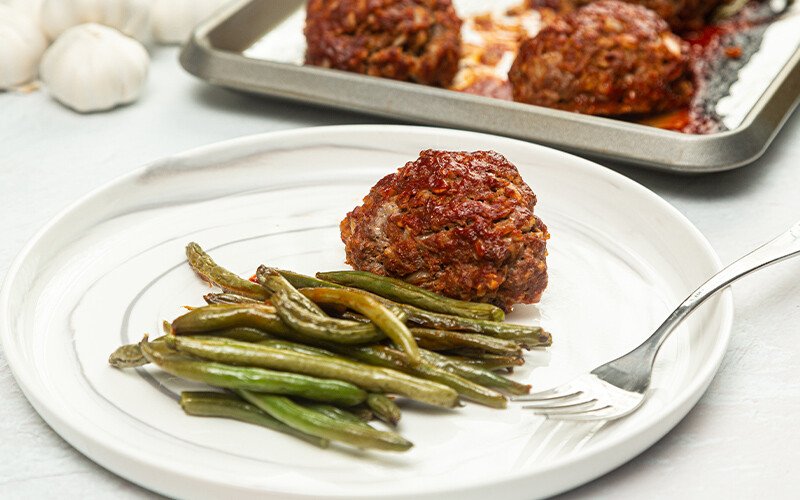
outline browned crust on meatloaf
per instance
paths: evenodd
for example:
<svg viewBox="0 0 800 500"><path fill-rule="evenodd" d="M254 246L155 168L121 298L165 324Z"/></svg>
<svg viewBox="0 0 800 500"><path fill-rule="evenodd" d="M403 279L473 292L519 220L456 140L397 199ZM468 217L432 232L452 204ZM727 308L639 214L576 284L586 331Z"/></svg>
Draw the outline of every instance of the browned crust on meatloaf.
<svg viewBox="0 0 800 500"><path fill-rule="evenodd" d="M307 42L306 63L325 67L436 86L448 86L458 70L461 44L461 22L449 0L309 0L305 30Z"/></svg>
<svg viewBox="0 0 800 500"><path fill-rule="evenodd" d="M549 236L546 226L534 213L536 198L529 186L523 181L514 165L501 155L492 151L456 152L427 150L420 153L419 158L380 180L363 200L363 204L349 213L340 226L348 263L357 269L399 278L450 297L493 303L508 311L514 303L537 303L547 284L546 241Z"/></svg>
<svg viewBox="0 0 800 500"><path fill-rule="evenodd" d="M652 10L665 20L675 30L681 32L701 29L706 24L706 20L711 12L727 0L622 0L628 3L640 5ZM571 3L577 7L583 6L592 3L593 0L564 0L564 3Z"/></svg>
<svg viewBox="0 0 800 500"><path fill-rule="evenodd" d="M649 9L615 0L604 0L589 5L555 20L546 26L535 37L524 40L509 75L515 101L595 115L617 115L666 111L688 105L695 90L689 64L689 45L669 31L667 23Z"/></svg>

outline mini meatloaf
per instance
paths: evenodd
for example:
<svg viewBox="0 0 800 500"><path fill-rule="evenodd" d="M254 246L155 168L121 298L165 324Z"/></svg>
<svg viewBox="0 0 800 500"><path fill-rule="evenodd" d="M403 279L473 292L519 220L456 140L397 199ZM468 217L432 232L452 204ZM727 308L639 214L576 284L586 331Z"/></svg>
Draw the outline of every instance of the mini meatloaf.
<svg viewBox="0 0 800 500"><path fill-rule="evenodd" d="M623 0L629 3L637 4L649 8L665 19L674 30L681 32L701 29L705 24L710 13L725 2L725 0ZM571 2L576 6L582 6L590 3L594 0L565 0Z"/></svg>
<svg viewBox="0 0 800 500"><path fill-rule="evenodd" d="M435 86L448 86L458 70L461 45L461 22L449 0L309 0L307 8L305 34L307 42L306 64L314 65Z"/></svg>
<svg viewBox="0 0 800 500"><path fill-rule="evenodd" d="M515 303L537 303L547 284L546 241L549 237L547 227L534 213L536 196L520 176L515 166L500 154L491 151L457 152L427 150L422 152L419 158L380 180L363 200L363 204L350 212L340 225L342 239L346 248L347 262L357 269L402 279L410 283L453 298L491 303L508 311Z"/></svg>
<svg viewBox="0 0 800 500"><path fill-rule="evenodd" d="M692 98L694 86L690 65L688 44L672 33L664 20L647 8L614 0L603 0L579 9L548 24L535 37L524 40L509 75L515 101L594 115L643 114L671 110L688 105Z"/></svg>

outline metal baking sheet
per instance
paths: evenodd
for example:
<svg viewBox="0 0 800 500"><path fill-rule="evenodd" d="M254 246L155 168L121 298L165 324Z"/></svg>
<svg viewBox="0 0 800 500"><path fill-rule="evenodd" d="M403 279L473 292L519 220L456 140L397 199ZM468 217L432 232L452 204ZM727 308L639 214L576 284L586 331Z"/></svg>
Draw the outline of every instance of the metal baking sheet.
<svg viewBox="0 0 800 500"><path fill-rule="evenodd" d="M302 31L305 3L301 0L240 0L225 7L197 29L181 54L181 62L189 72L213 84L250 92L421 123L488 132L544 144L586 156L674 172L699 173L729 170L746 165L762 155L800 100L800 4L795 3L782 16L767 27L758 50L742 67L728 93L716 102L715 111L729 130L705 135L684 134L614 119L584 115L392 80L303 65L305 42ZM477 5L474 0L453 0L460 13Z"/></svg>

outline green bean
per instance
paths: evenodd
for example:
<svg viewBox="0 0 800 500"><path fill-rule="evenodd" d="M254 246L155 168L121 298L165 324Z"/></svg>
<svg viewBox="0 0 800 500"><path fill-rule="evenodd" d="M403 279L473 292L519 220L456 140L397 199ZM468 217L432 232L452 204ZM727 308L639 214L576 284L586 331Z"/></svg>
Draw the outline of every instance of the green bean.
<svg viewBox="0 0 800 500"><path fill-rule="evenodd" d="M245 342L252 342L252 343L269 340L274 340L273 336L259 329L250 327L238 327L234 328L231 328L206 332L198 332L193 335L208 335L216 337L220 337Z"/></svg>
<svg viewBox="0 0 800 500"><path fill-rule="evenodd" d="M410 366L402 352L382 346L371 346L345 349L338 348L331 348L344 355L348 355L360 361L374 365L392 368L431 381L451 387L461 396L484 405L495 408L506 408L507 400L503 395L495 391L482 386L457 375L453 374L424 362L414 367Z"/></svg>
<svg viewBox="0 0 800 500"><path fill-rule="evenodd" d="M385 339L385 335L372 324L367 324L333 318L326 316L312 314L290 298L285 291L281 290L273 295L271 299L281 320L293 330L308 339L313 339L318 341L352 345L372 343Z"/></svg>
<svg viewBox="0 0 800 500"><path fill-rule="evenodd" d="M366 297L373 299L387 309L402 322L405 324L407 316L400 305L365 291L352 288L340 287L338 290L346 291L360 294ZM369 318L359 313L347 310L347 306L342 306L343 310L337 316L342 319L345 319L362 323L370 323ZM310 298L316 295L319 288L302 288L299 292ZM336 305L333 303L327 303L321 302L319 304L331 306Z"/></svg>
<svg viewBox="0 0 800 500"><path fill-rule="evenodd" d="M371 393L368 394L366 402L368 406L378 418L393 426L397 425L401 418L401 413L400 409L395 402L382 394Z"/></svg>
<svg viewBox="0 0 800 500"><path fill-rule="evenodd" d="M186 246L186 255L190 265L195 272L206 280L217 285L224 290L255 299L262 300L267 299L269 294L259 285L241 277L216 264L213 260L197 243L191 242Z"/></svg>
<svg viewBox="0 0 800 500"><path fill-rule="evenodd" d="M419 401L438 406L453 407L457 402L457 393L448 387L410 376L397 371L333 357L312 355L272 348L262 344L251 344L220 338L196 337L170 337L168 341L180 352L223 363L288 371L313 376L349 382L370 391L394 393Z"/></svg>
<svg viewBox="0 0 800 500"><path fill-rule="evenodd" d="M340 285L313 277L285 270L276 270L282 276L293 286L298 289L305 288L345 288Z"/></svg>
<svg viewBox="0 0 800 500"><path fill-rule="evenodd" d="M343 442L361 448L367 449L371 448L389 451L406 451L414 445L396 433L381 431L364 425L333 419L316 411L302 406L285 397L265 394L259 394L243 390L238 392L242 397L283 423L303 432L322 438Z"/></svg>
<svg viewBox="0 0 800 500"><path fill-rule="evenodd" d="M420 362L419 349L413 335L401 320L379 302L364 294L346 289L317 288L304 290L303 294L312 301L319 303L330 303L341 304L367 317L374 324L406 354L410 363L414 365Z"/></svg>
<svg viewBox="0 0 800 500"><path fill-rule="evenodd" d="M262 265L257 270L256 277L261 286L269 292L271 297L279 292L283 292L294 303L296 307L303 309L311 314L322 316L326 316L323 310L312 301L301 294L281 275L275 270Z"/></svg>
<svg viewBox="0 0 800 500"><path fill-rule="evenodd" d="M374 416L373 412L368 408L363 406L363 404L349 410L359 419L364 422L369 422L373 420Z"/></svg>
<svg viewBox="0 0 800 500"><path fill-rule="evenodd" d="M506 369L510 370L517 366L522 366L525 362L524 358L519 357L499 356L494 356L490 358L483 357L479 358L474 358L457 356L453 356L448 353L448 358L459 361L459 362L488 370L495 370Z"/></svg>
<svg viewBox="0 0 800 500"><path fill-rule="evenodd" d="M307 407L325 415L331 418L348 422L354 423L370 427L366 422L351 412L331 405L315 404L308 404Z"/></svg>
<svg viewBox="0 0 800 500"><path fill-rule="evenodd" d="M425 362L444 370L486 387L490 387L504 390L514 395L529 394L531 386L526 384L519 383L497 374L491 371L450 359L443 355L425 350L421 350L421 354Z"/></svg>
<svg viewBox="0 0 800 500"><path fill-rule="evenodd" d="M211 331L243 327L254 328L271 334L284 335L291 332L278 316L274 307L263 304L215 304L197 308L179 317L172 322L172 327L176 335L204 333Z"/></svg>
<svg viewBox="0 0 800 500"><path fill-rule="evenodd" d="M366 290L386 298L435 312L454 315L468 318L501 321L505 318L502 309L490 304L469 302L450 298L429 291L398 279L386 277L363 271L336 271L317 273L318 278L338 284Z"/></svg>
<svg viewBox="0 0 800 500"><path fill-rule="evenodd" d="M350 406L360 403L366 399L365 391L349 383L338 380L323 379L305 375L267 370L261 368L237 367L215 362L189 360L156 352L145 338L141 343L142 351L146 358L168 373L191 381L202 382L217 387L233 389L245 389L254 391L297 396L312 400ZM175 337L170 336L170 341L174 341Z"/></svg>
<svg viewBox="0 0 800 500"><path fill-rule="evenodd" d="M245 296L232 293L208 293L203 296L206 303L210 305L215 304L243 304L264 303L264 301L250 298Z"/></svg>
<svg viewBox="0 0 800 500"><path fill-rule="evenodd" d="M136 344L132 344L124 345L116 349L108 358L108 363L112 366L119 369L128 368L133 368L145 365L149 363L142 352L138 343Z"/></svg>
<svg viewBox="0 0 800 500"><path fill-rule="evenodd" d="M337 357L337 355L329 351L319 348L299 343L277 339L266 340L258 341L258 344L275 349L292 351L294 352L318 356Z"/></svg>
<svg viewBox="0 0 800 500"><path fill-rule="evenodd" d="M302 439L321 448L328 448L329 440L310 435L297 430L277 420L253 405L232 394L216 392L198 392L181 392L180 404L185 413L192 416L226 418L261 426Z"/></svg>
<svg viewBox="0 0 800 500"><path fill-rule="evenodd" d="M420 344L420 347L431 350L448 350L456 348L470 348L488 352L509 355L520 355L522 351L520 345L513 341L505 340L481 334L465 333L423 328L411 328L411 332Z"/></svg>
<svg viewBox="0 0 800 500"><path fill-rule="evenodd" d="M436 329L477 333L496 337L501 339L518 341L522 342L529 347L548 346L552 344L552 336L540 327L521 325L492 321L465 318L432 312L408 305L399 305L407 315L408 321L424 327Z"/></svg>
<svg viewBox="0 0 800 500"><path fill-rule="evenodd" d="M128 368L133 368L145 365L149 363L142 351L140 343L124 345L116 349L109 357L108 361L111 366L121 369ZM165 354L177 354L174 350L165 343L165 337L160 337L150 342L153 349Z"/></svg>

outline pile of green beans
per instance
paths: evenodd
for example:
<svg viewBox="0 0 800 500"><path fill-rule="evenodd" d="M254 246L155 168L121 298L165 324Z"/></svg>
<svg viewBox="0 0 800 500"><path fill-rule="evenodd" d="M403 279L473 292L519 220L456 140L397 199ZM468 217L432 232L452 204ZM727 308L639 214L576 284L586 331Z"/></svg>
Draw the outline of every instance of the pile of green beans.
<svg viewBox="0 0 800 500"><path fill-rule="evenodd" d="M109 364L119 370L152 364L175 377L206 384L215 390L182 392L179 403L187 415L232 419L280 432L325 449L334 442L366 449L403 452L413 444L394 431L400 423L404 399L444 408L456 408L461 398L494 408L506 408L507 396L529 393L530 387L499 373L524 364L524 349L549 346L553 339L543 328L505 323L503 311L493 305L453 300L398 280L359 271L319 272L316 277L260 266L253 279L246 279L218 265L197 243L186 246L187 261L198 276L222 290L204 294L205 306L195 307L164 325L165 336L151 340L145 335L141 342L122 346L109 356ZM369 424L375 418L389 430L381 430Z"/></svg>

